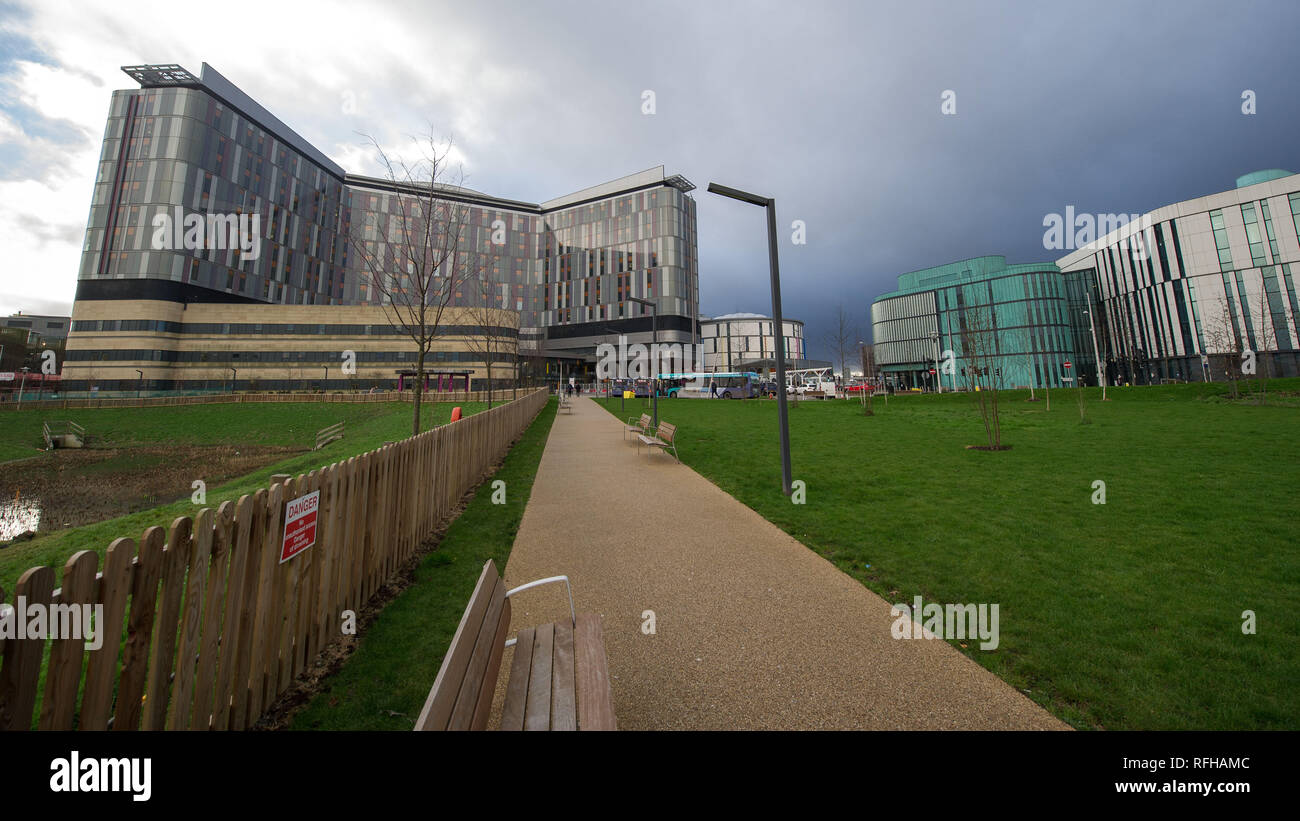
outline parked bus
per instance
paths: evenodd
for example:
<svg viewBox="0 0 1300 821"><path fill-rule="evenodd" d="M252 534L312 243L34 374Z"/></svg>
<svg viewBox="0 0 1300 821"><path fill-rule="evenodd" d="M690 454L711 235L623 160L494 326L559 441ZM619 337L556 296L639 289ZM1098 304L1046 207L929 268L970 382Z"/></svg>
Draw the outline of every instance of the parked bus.
<svg viewBox="0 0 1300 821"><path fill-rule="evenodd" d="M756 372L738 372L696 373L663 373L658 376L662 385L671 386L663 388L661 395L675 396L684 388L688 390L697 386L703 389L702 396L729 399L744 399L758 397L761 378Z"/></svg>

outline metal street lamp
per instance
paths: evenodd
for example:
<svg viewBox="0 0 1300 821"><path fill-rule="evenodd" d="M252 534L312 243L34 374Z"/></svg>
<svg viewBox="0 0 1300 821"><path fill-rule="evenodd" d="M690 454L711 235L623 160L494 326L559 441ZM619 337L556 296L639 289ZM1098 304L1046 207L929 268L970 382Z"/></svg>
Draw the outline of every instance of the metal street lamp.
<svg viewBox="0 0 1300 821"><path fill-rule="evenodd" d="M26 366L21 367L22 377L18 394L18 399L17 408L21 410L21 404L23 396L23 392L25 387L25 378L30 369Z"/></svg>
<svg viewBox="0 0 1300 821"><path fill-rule="evenodd" d="M707 191L713 193L765 208L767 213L769 253L772 299L772 313L775 341L775 352L778 390L777 394L781 452L783 493L788 496L792 493L792 483L785 370L785 356L784 326L781 307L777 236L776 231L775 200L710 182Z"/></svg>
<svg viewBox="0 0 1300 821"><path fill-rule="evenodd" d="M935 368L934 381L937 392L941 394L942 392L941 375L939 371L940 366L939 361L939 334L933 331L930 335L932 341L934 342L936 354L935 359Z"/></svg>
<svg viewBox="0 0 1300 821"><path fill-rule="evenodd" d="M651 376L651 390L653 397L653 424L657 430L658 424L657 406L658 390L658 383L657 312L657 305L651 300L633 297L628 297L628 301L634 302L651 309L652 315L652 329L651 364L653 372Z"/></svg>
<svg viewBox="0 0 1300 821"><path fill-rule="evenodd" d="M137 397L139 400L142 396L143 373L142 370L137 369L138 379Z"/></svg>
<svg viewBox="0 0 1300 821"><path fill-rule="evenodd" d="M235 388L235 384L237 380L237 369L233 367L228 368L232 371L231 394L233 395Z"/></svg>
<svg viewBox="0 0 1300 821"><path fill-rule="evenodd" d="M1091 290L1087 291L1088 307L1084 312L1089 317L1090 329L1094 351L1094 357L1096 364L1098 383L1103 387L1102 400L1106 401L1106 388L1105 381L1102 374L1101 363L1095 330L1095 326L1093 318L1091 298Z"/></svg>

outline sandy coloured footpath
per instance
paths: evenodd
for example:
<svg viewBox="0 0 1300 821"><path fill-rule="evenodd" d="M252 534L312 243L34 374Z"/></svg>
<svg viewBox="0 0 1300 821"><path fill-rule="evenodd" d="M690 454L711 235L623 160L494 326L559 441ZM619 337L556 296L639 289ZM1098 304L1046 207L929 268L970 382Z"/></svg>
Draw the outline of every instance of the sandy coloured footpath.
<svg viewBox="0 0 1300 821"><path fill-rule="evenodd" d="M601 614L619 729L1069 729L1065 724L945 642L937 640L895 640L889 603L668 454L649 453L622 437L622 423L585 397L555 419L505 574L509 587L552 574L570 576L577 611ZM529 590L513 598L512 632L569 615L562 585ZM507 649L495 707L498 714L513 650ZM642 613L653 609L657 633L644 635ZM690 429L679 431L680 448L690 450ZM659 410L671 422L671 402Z"/></svg>

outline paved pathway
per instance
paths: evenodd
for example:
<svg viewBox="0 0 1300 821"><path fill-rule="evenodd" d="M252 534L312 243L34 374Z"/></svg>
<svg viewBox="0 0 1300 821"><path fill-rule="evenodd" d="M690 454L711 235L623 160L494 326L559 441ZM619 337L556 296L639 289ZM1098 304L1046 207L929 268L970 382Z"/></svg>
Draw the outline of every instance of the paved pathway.
<svg viewBox="0 0 1300 821"><path fill-rule="evenodd" d="M505 575L510 587L548 575L568 574L578 610L602 614L616 712L621 729L1067 729L1064 724L942 640L893 640L890 604L668 454L642 452L621 437L622 423L585 397L555 419ZM512 631L568 616L562 588L547 586L514 597ZM656 614L656 635L642 634L642 613L650 609ZM682 450L689 451L691 430L680 430Z"/></svg>

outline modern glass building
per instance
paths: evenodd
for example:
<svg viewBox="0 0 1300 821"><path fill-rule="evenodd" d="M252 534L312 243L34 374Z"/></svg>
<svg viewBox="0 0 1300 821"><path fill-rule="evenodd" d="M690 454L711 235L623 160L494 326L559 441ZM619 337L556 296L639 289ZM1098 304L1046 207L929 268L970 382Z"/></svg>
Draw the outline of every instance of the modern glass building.
<svg viewBox="0 0 1300 821"><path fill-rule="evenodd" d="M1064 376L1086 375L1093 357L1081 348L1072 318L1084 311L1089 289L1084 279L1066 277L1053 263L1008 265L1004 256L983 256L900 275L898 290L875 298L871 307L874 353L878 369L888 379L903 387L934 388L937 375L944 390L963 387L965 369L972 366L976 345L987 345L988 357L978 356L980 362L991 362L1003 386L1060 386ZM952 373L944 373L948 352L952 352Z"/></svg>
<svg viewBox="0 0 1300 821"><path fill-rule="evenodd" d="M1158 208L1063 257L1057 264L1068 275L1094 280L1099 296L1099 342L1108 380L1140 384L1166 379L1197 381L1225 379L1226 358L1238 361L1246 350L1256 354L1258 372L1290 377L1300 373L1297 319L1300 309L1294 280L1300 276L1300 175L1270 169L1241 176L1235 189Z"/></svg>
<svg viewBox="0 0 1300 821"><path fill-rule="evenodd" d="M231 377L231 369L259 373L264 383L288 386L299 377L275 364L365 342L372 355L363 376L396 382L404 361L413 362L413 345L384 322L385 295L377 289L363 257L385 257L383 226L410 204L410 191L387 180L350 174L205 63L198 78L176 64L124 67L141 88L113 92L90 210L64 371L68 389L193 389ZM485 357L464 341L468 308L486 307L515 314L507 326L517 354L573 363L593 360L596 344L625 333L634 343L651 341L651 316L629 296L655 301L660 342L687 343L697 339L698 269L693 184L661 166L542 203L527 203L445 185L441 197L469 209L468 229L458 249L478 278L455 291L452 327L439 353L481 382L486 378ZM194 249L185 240L191 214L211 229L214 220L232 219L258 229L255 244L205 243ZM190 305L226 305L218 320L185 316ZM375 309L347 319L328 310L346 306ZM217 366L237 354L248 368ZM231 348L232 325L243 344ZM159 217L174 226L159 233ZM234 384L246 387L242 371Z"/></svg>

